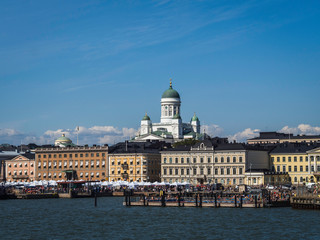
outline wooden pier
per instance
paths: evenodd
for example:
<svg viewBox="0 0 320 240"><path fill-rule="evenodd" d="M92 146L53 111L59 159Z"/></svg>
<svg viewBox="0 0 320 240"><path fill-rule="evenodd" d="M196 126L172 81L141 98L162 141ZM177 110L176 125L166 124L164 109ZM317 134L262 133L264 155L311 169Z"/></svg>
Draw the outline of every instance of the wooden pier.
<svg viewBox="0 0 320 240"><path fill-rule="evenodd" d="M312 196L296 196L291 198L291 205L293 208L304 209L320 209L320 197L318 196L310 195Z"/></svg>

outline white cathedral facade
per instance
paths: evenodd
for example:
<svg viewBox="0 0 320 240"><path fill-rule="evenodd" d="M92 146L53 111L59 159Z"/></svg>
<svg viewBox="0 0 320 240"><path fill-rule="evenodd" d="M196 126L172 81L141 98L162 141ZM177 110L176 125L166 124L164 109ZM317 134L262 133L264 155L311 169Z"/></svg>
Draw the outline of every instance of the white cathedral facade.
<svg viewBox="0 0 320 240"><path fill-rule="evenodd" d="M169 142L174 142L192 138L201 140L204 136L200 132L200 122L198 118L195 114L191 119L190 123L183 123L180 115L180 111L181 101L180 96L178 92L172 88L172 83L170 79L170 85L169 89L165 91L162 95L161 102L161 116L160 123L152 123L150 117L146 114L141 121L141 125L140 130L138 136L135 137L133 141L159 140Z"/></svg>

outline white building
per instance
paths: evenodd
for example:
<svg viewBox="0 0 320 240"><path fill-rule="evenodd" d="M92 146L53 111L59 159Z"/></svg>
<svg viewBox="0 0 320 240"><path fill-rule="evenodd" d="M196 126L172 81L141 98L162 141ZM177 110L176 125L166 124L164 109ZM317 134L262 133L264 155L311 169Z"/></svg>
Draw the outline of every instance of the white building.
<svg viewBox="0 0 320 240"><path fill-rule="evenodd" d="M200 122L198 118L195 114L191 119L190 123L183 123L180 115L180 111L181 101L180 96L178 92L172 88L172 83L170 79L170 87L162 94L161 103L161 116L160 123L152 123L150 117L146 114L141 121L141 126L139 134L135 137L134 141L158 140L163 141L171 142L180 141L184 139L191 139L189 138L202 139L203 136L200 132Z"/></svg>

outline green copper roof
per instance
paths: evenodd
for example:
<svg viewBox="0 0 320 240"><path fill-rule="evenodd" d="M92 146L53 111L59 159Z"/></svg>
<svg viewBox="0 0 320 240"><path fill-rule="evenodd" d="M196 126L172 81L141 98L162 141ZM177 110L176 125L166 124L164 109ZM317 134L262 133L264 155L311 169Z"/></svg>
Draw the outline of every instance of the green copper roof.
<svg viewBox="0 0 320 240"><path fill-rule="evenodd" d="M180 96L178 92L172 88L172 83L170 78L170 85L169 89L165 91L162 95L162 98L179 98L180 100Z"/></svg>
<svg viewBox="0 0 320 240"><path fill-rule="evenodd" d="M195 113L194 114L194 115L191 120L192 121L199 121L199 120Z"/></svg>
<svg viewBox="0 0 320 240"><path fill-rule="evenodd" d="M174 115L173 119L181 119L180 114L178 113Z"/></svg>
<svg viewBox="0 0 320 240"><path fill-rule="evenodd" d="M70 142L72 142L69 138L65 137L65 134L63 134L62 137L58 138L56 141Z"/></svg>
<svg viewBox="0 0 320 240"><path fill-rule="evenodd" d="M142 120L150 120L150 117L146 114L148 113L146 113Z"/></svg>

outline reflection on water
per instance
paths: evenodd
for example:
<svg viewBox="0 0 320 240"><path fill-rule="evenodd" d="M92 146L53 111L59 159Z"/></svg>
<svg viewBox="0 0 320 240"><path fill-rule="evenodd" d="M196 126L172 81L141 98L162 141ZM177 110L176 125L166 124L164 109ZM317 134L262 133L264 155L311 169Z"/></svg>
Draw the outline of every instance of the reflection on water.
<svg viewBox="0 0 320 240"><path fill-rule="evenodd" d="M316 224L320 216L320 211L304 210L294 210L290 208L258 209L234 209L194 208L126 207L122 205L123 198L98 198L98 207L94 207L94 199L52 199L30 200L6 200L0 201L1 216L0 239L108 239L216 239L315 239L319 239L320 235Z"/></svg>

